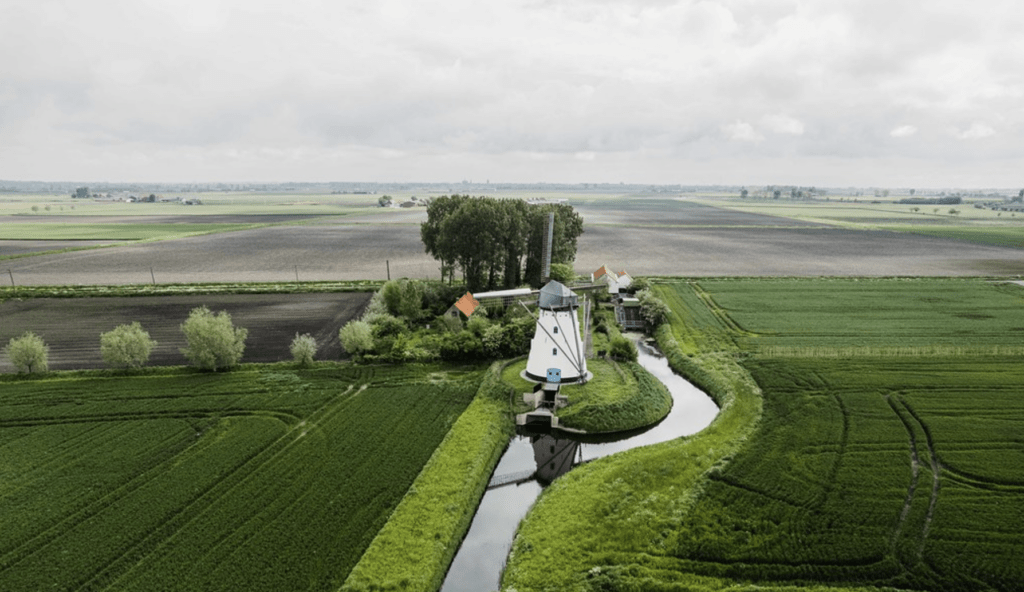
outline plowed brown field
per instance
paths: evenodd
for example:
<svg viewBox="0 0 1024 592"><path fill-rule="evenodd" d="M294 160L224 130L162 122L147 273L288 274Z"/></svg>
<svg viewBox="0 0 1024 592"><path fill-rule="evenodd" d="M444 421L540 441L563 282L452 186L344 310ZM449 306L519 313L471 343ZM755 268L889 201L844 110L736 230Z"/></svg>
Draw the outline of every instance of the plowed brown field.
<svg viewBox="0 0 1024 592"><path fill-rule="evenodd" d="M586 221L580 239L575 269L585 273L606 264L628 270L632 275L907 276L1024 275L1024 250L981 245L970 242L875 230L859 230L723 209L685 201L665 199L633 200L581 200L573 205ZM304 223L17 259L0 263L0 283L26 285L173 283L191 282L385 279L389 277L439 278L438 264L423 252L418 223L425 219L425 209L385 210L361 217L322 218Z"/></svg>
<svg viewBox="0 0 1024 592"><path fill-rule="evenodd" d="M249 330L243 362L270 362L290 360L289 346L296 333L309 333L318 340L317 360L338 359L342 351L337 337L340 327L361 313L371 295L360 293L330 293L326 294L167 296L63 299L41 298L0 302L0 343L6 345L10 339L29 330L41 336L50 347L49 366L51 370L59 370L104 367L99 344L99 335L121 324L138 321L158 343L150 358L150 365L175 365L188 363L180 351L186 344L180 328L192 308L205 305L215 312L228 311L235 325ZM15 371L5 356L0 356L0 372Z"/></svg>

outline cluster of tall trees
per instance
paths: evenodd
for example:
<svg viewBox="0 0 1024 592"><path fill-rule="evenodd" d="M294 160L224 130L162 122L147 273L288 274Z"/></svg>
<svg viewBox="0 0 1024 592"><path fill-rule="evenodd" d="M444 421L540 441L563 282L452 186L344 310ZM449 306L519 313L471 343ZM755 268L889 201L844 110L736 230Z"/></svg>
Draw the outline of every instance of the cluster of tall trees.
<svg viewBox="0 0 1024 592"><path fill-rule="evenodd" d="M421 236L426 252L441 263L442 277L453 281L456 269L462 272L468 289L473 292L488 290L516 288L526 283L537 288L541 281L544 232L549 213L554 213L552 264L571 264L575 258L578 238L583 232L583 219L567 204L552 204L532 205L520 199L497 199L464 195L451 195L433 199L427 206L428 220L421 225Z"/></svg>

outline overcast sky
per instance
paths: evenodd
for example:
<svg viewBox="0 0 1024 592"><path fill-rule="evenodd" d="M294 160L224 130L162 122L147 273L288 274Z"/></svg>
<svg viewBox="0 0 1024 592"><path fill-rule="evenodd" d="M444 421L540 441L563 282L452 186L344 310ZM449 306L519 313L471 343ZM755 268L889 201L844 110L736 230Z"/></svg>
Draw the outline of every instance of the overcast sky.
<svg viewBox="0 0 1024 592"><path fill-rule="evenodd" d="M538 0L352 1L76 0L0 0L0 179L123 181L419 181L707 183L917 187L1024 187L1024 2L1008 1L886 0L550 1Z"/></svg>

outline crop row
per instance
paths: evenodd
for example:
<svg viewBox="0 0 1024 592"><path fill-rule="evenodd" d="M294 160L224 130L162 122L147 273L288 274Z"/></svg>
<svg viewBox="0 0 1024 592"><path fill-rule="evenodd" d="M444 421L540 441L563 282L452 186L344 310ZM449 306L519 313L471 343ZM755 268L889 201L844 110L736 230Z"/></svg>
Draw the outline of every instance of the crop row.
<svg viewBox="0 0 1024 592"><path fill-rule="evenodd" d="M9 526L0 535L0 589L219 589L288 590L338 586L476 391L473 373L448 374L440 367L421 368L419 384L413 379L416 372L335 368L284 371L270 367L214 376L167 372L151 376L13 382L14 410L4 409L0 427L0 451L17 460L12 470L28 469L20 479L0 484L0 521ZM378 373L380 385L351 380Z"/></svg>
<svg viewBox="0 0 1024 592"><path fill-rule="evenodd" d="M787 583L808 590L817 586L905 588L923 590L1020 590L1024 566L1015 556L1024 545L1024 498L1020 484L1022 407L1018 394L1024 371L1018 357L1020 331L1024 329L1024 293L1020 288L976 280L703 280L658 284L654 288L674 310L657 335L674 368L720 401L727 400L740 382L728 379L749 370L763 394L763 411L754 431L702 475L685 484L681 476L729 447L718 436L726 425L734 436L745 432L727 404L710 428L688 442L696 447L680 468L650 450L627 452L629 478L615 472L615 460L575 470L546 491L519 530L503 583L522 591L574 585L591 589L703 589ZM660 475L674 475L675 487L666 487ZM588 525L583 529L561 524L573 520ZM739 360L742 369L724 371Z"/></svg>

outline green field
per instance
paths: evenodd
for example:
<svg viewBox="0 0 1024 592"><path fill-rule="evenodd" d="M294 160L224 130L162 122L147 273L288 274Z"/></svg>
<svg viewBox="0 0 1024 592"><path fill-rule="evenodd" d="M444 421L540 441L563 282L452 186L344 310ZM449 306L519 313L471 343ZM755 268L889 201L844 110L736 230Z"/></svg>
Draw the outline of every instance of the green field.
<svg viewBox="0 0 1024 592"><path fill-rule="evenodd" d="M751 590L762 586L801 589L1020 590L1024 575L1024 532L1024 403L1020 340L1024 321L1024 287L979 280L721 280L665 283L656 289L674 310L670 328L658 333L672 363L718 397L731 394L747 402L741 380L727 381L729 359L757 383L763 408L739 414L728 404L709 429L691 439L588 464L585 471L546 492L521 527L502 585L521 591L550 589ZM571 535L553 522L574 513L583 517L588 527ZM700 472L688 483L677 475L693 469L675 464L690 449L689 464Z"/></svg>
<svg viewBox="0 0 1024 592"><path fill-rule="evenodd" d="M861 198L857 204L845 201L785 203L787 202L748 201L731 199L700 200L708 205L741 211L861 229L874 229L910 233L1003 247L1024 248L1024 215L985 208L975 208L969 203L953 205L903 204L890 201L876 202Z"/></svg>
<svg viewBox="0 0 1024 592"><path fill-rule="evenodd" d="M124 377L97 373L60 374L40 379L3 378L0 414L0 583L2 590L268 590L337 589L476 392L481 372L455 372L438 367L373 368L331 365L307 370L280 365L249 367L221 375L171 369Z"/></svg>
<svg viewBox="0 0 1024 592"><path fill-rule="evenodd" d="M942 238L948 238L977 243L1016 248L1024 248L1024 225L1016 224L1009 226L997 226L993 227L975 226L932 226L928 225L912 226L890 225L882 228L902 232L908 232ZM1020 222L1024 222L1023 215Z"/></svg>

